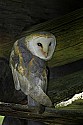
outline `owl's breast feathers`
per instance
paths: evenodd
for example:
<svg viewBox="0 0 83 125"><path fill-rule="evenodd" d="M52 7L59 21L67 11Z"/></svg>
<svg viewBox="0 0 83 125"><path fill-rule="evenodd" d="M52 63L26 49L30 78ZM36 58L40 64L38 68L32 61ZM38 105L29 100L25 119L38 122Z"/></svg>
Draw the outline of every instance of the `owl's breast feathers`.
<svg viewBox="0 0 83 125"><path fill-rule="evenodd" d="M14 45L13 49L11 53L10 59L10 63L11 67L14 80L15 87L17 90L21 89L26 95L30 95L33 99L39 103L44 105L47 106L51 106L51 104L52 104L50 99L49 98L44 92L46 92L47 84L47 77L46 70L45 61L33 55L32 54L27 48L25 44L22 43L24 42L21 42L25 39L23 37L20 42L18 39Z"/></svg>

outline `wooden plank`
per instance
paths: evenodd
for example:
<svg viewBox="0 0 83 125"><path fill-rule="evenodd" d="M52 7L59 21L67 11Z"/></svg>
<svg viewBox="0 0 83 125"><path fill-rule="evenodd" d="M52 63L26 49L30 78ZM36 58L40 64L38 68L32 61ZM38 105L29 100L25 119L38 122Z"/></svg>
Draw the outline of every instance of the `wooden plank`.
<svg viewBox="0 0 83 125"><path fill-rule="evenodd" d="M71 98L77 93L83 92L83 66L82 68L83 63L83 59L81 60L80 60L76 62L71 63L63 66L54 67L51 69L50 70L50 76L48 90L48 94L52 100L52 102L56 103L56 104L62 101L67 100L70 98ZM81 106L80 107L82 110Z"/></svg>
<svg viewBox="0 0 83 125"><path fill-rule="evenodd" d="M30 30L28 30L23 33L22 32L22 36L29 34L32 32L37 31L42 29L45 30L51 31L52 30L53 31L54 29L54 33L58 34L60 32L57 32L57 28L58 29L62 32L62 31L65 31L65 27L64 30L61 29L62 26L63 28L65 24L65 26L69 24L71 28L71 25L70 24L76 20L80 20L78 19L83 18L83 8L80 9L75 11L74 11L63 16L57 19L55 18L49 21L47 21L43 23L38 24L30 28L28 29Z"/></svg>
<svg viewBox="0 0 83 125"><path fill-rule="evenodd" d="M0 57L9 57L10 52L15 39L19 38L23 36L25 36L32 33L32 32L45 30L46 31L52 32L56 37L57 39L57 46L53 57L51 61L48 62L48 66L51 67L62 65L78 60L83 58L83 50L82 52L83 48L83 9L79 9L81 10L78 10L67 15L63 16L63 17L56 20L57 19L54 19L50 21L48 21L44 23L39 24L35 26L34 26L31 28L26 32L25 32L16 38L13 38L5 43L5 39L4 42L0 41L1 45L0 43Z"/></svg>
<svg viewBox="0 0 83 125"><path fill-rule="evenodd" d="M28 106L24 105L13 104L7 103L0 103L0 114L3 115L8 116L12 116L17 118L21 118L29 120L39 121L44 122L51 125L52 124L63 124L61 125L66 124L71 125L75 125L79 123L83 123L83 113L81 110L79 113L79 110L59 110L51 108L46 108L44 113L42 114L37 114L32 112L34 111L36 107L34 108L29 108Z"/></svg>
<svg viewBox="0 0 83 125"><path fill-rule="evenodd" d="M50 80L49 82L48 93L49 96L52 100L52 102L56 103L60 102L64 100L67 100L77 93L83 92L83 70L81 71L80 71L67 75L65 75L65 76Z"/></svg>

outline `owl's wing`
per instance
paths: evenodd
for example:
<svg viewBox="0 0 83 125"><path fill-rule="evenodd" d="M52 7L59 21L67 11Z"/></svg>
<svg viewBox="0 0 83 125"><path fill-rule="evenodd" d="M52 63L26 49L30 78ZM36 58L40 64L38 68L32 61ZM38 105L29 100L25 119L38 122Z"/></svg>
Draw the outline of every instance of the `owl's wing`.
<svg viewBox="0 0 83 125"><path fill-rule="evenodd" d="M20 80L18 72L16 70L12 65L11 63L11 66L13 77L15 88L16 90L20 90Z"/></svg>
<svg viewBox="0 0 83 125"><path fill-rule="evenodd" d="M48 107L52 106L52 103L50 99L44 92L40 86L36 86L32 85L34 86L29 90L29 95L37 102L45 106L50 106Z"/></svg>
<svg viewBox="0 0 83 125"><path fill-rule="evenodd" d="M19 71L15 71L17 70L12 67L12 72L14 80L15 87L17 90L21 89L24 93L25 95L29 95L37 102L43 105L48 106L52 106L52 103L50 99L44 92L41 87L36 85L32 83L24 76L23 76L19 73L17 72Z"/></svg>

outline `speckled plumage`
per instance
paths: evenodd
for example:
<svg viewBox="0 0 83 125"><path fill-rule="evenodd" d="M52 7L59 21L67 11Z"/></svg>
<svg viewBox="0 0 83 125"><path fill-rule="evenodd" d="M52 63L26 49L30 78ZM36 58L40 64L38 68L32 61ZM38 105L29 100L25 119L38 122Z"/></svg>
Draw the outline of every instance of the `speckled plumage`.
<svg viewBox="0 0 83 125"><path fill-rule="evenodd" d="M19 40L18 40L16 44L18 45L13 47L10 61L12 69L12 71L14 79L15 87L18 91L20 89L27 95L29 95L39 103L47 106L51 105L51 101L50 100L46 94L43 92L46 92L47 84L47 79L46 68L45 61L33 55L32 54L26 47L23 43L24 42L24 38L23 38ZM27 90L28 87L28 92Z"/></svg>

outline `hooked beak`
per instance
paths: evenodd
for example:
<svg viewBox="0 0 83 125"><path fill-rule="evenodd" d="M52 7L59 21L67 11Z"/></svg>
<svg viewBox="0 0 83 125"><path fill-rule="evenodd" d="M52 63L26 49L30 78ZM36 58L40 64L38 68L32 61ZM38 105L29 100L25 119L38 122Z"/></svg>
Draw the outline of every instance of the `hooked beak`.
<svg viewBox="0 0 83 125"><path fill-rule="evenodd" d="M45 47L41 49L42 53L43 54L46 59L48 55L48 49L49 48Z"/></svg>
<svg viewBox="0 0 83 125"><path fill-rule="evenodd" d="M47 59L48 53L47 52L43 52L44 55Z"/></svg>

